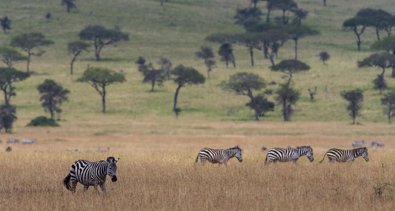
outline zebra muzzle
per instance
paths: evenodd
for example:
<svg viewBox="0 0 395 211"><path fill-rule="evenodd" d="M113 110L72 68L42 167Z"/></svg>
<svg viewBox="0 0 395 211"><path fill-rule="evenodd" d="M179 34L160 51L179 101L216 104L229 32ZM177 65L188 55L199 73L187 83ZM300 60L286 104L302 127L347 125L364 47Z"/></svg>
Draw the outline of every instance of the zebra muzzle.
<svg viewBox="0 0 395 211"><path fill-rule="evenodd" d="M117 180L117 176L113 176L111 179L112 182L116 182Z"/></svg>

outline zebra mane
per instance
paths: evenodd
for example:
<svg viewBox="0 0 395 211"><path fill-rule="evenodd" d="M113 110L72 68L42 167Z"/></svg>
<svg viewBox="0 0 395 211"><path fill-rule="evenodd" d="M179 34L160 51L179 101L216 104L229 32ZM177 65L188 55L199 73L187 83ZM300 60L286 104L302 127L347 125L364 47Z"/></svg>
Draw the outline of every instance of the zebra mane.
<svg viewBox="0 0 395 211"><path fill-rule="evenodd" d="M242 151L242 150L237 144L237 146L230 148L227 149L229 150L238 150Z"/></svg>

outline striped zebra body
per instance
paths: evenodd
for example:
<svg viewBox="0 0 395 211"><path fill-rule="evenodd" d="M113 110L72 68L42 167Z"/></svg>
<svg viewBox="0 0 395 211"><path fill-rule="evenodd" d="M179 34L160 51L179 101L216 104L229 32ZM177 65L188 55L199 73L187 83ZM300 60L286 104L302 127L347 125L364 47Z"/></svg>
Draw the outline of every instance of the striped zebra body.
<svg viewBox="0 0 395 211"><path fill-rule="evenodd" d="M84 191L88 190L89 186L93 186L97 191L97 186L101 187L102 192L106 192L105 183L107 174L108 174L113 182L117 181L116 171L118 166L116 166L117 160L113 157L109 157L104 161L91 162L86 160L79 160L73 163L70 169L70 173L65 177L64 182L65 187L72 192L75 192L76 188L78 182L84 185Z"/></svg>
<svg viewBox="0 0 395 211"><path fill-rule="evenodd" d="M238 147L240 146L235 146L235 147L227 149L218 149L204 148L200 150L195 160L196 164L199 160L203 163L206 161L213 163L225 164L226 166L227 161L232 158L235 157L240 161L238 162L242 162L242 157L241 148Z"/></svg>
<svg viewBox="0 0 395 211"><path fill-rule="evenodd" d="M286 162L291 161L295 162L302 156L306 155L308 159L312 162L314 159L313 153L313 149L309 146L299 146L295 148L287 147L289 148L276 148L270 149L267 153L265 161L265 164L279 161L280 162ZM263 147L262 149L263 151L267 150L267 148Z"/></svg>
<svg viewBox="0 0 395 211"><path fill-rule="evenodd" d="M366 160L364 161L369 161L368 152L367 148L366 147L362 147L360 148L353 149L347 150L345 150L333 148L328 150L321 161L320 162L321 164L324 160L325 159L325 155L327 156L329 161L332 162L332 161L343 162L353 161L358 157L360 156L364 158Z"/></svg>

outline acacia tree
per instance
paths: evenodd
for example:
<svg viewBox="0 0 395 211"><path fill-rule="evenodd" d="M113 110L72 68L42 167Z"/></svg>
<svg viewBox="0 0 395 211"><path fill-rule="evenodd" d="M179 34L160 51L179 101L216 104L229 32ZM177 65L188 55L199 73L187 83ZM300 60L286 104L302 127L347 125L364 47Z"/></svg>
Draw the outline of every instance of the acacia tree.
<svg viewBox="0 0 395 211"><path fill-rule="evenodd" d="M144 58L142 57L140 57L136 62L136 63L138 66L138 71L142 73L144 77L143 79L143 83L151 83L151 92L153 92L156 84L157 84L160 86L162 85L165 80L166 76L165 73L166 73L164 69L155 69L151 63L147 64L146 63Z"/></svg>
<svg viewBox="0 0 395 211"><path fill-rule="evenodd" d="M346 107L349 113L353 120L353 124L356 124L356 119L360 114L360 109L362 108L363 98L363 91L359 89L352 89L354 90L345 91L341 92L341 96L350 103L349 104L347 107Z"/></svg>
<svg viewBox="0 0 395 211"><path fill-rule="evenodd" d="M11 46L18 48L19 48L27 53L27 72L30 72L30 66L31 56L40 56L42 55L46 52L42 50L34 51L35 48L51 45L53 44L53 41L46 39L44 35L40 33L32 32L34 33L27 33L21 34L15 37L11 40Z"/></svg>
<svg viewBox="0 0 395 211"><path fill-rule="evenodd" d="M236 11L236 15L234 16L235 22L235 24L241 25L247 29L251 27L252 27L260 22L262 13L260 9L258 8L245 8L243 9L237 9Z"/></svg>
<svg viewBox="0 0 395 211"><path fill-rule="evenodd" d="M62 112L61 105L64 101L68 101L68 95L70 92L69 90L64 88L59 84L52 80L48 79L46 79L43 83L38 86L37 89L41 96L40 98L41 104L45 111L50 113L50 118L54 120L55 114L59 114Z"/></svg>
<svg viewBox="0 0 395 211"><path fill-rule="evenodd" d="M4 104L8 106L10 105L10 103L11 97L16 96L16 94L15 87L12 85L16 82L18 82L24 80L29 77L29 74L21 71L19 71L13 68L4 67L0 67L0 90L3 92L4 96Z"/></svg>
<svg viewBox="0 0 395 211"><path fill-rule="evenodd" d="M294 42L294 51L295 55L294 59L297 60L298 58L298 41L302 38L307 37L305 36L310 36L319 34L319 32L315 30L314 30L307 26L297 25L293 25L286 27L286 29L285 29L289 35L290 39L292 39Z"/></svg>
<svg viewBox="0 0 395 211"><path fill-rule="evenodd" d="M14 48L10 47L6 46L8 47L1 47L0 50L0 56L3 63L7 65L7 67L11 68L15 62L26 60L26 57L24 56L18 51Z"/></svg>
<svg viewBox="0 0 395 211"><path fill-rule="evenodd" d="M84 51L88 51L89 44L86 43L82 41L76 41L68 43L68 51L71 55L72 53L72 58L70 62L70 74L73 75L74 63L79 55Z"/></svg>
<svg viewBox="0 0 395 211"><path fill-rule="evenodd" d="M356 38L356 42L358 51L362 50L361 49L361 43L362 45L361 37L365 30L367 25L366 26L366 22L363 18L357 17L352 17L354 18L347 19L347 20L343 22L343 27L345 30L349 30L354 32Z"/></svg>
<svg viewBox="0 0 395 211"><path fill-rule="evenodd" d="M281 105L282 114L283 118L283 121L290 121L292 115L294 111L293 107L297 102L299 99L300 94L297 90L293 89L289 83L285 83L287 84L281 84L279 89L276 92L276 98L275 98L278 104Z"/></svg>
<svg viewBox="0 0 395 211"><path fill-rule="evenodd" d="M389 13L381 9L364 8L366 9L362 9L357 12L356 17L358 17L365 20L365 22L366 26L374 28L376 33L377 40L381 39L380 35L380 31L385 30L386 30L388 34L390 34L393 26L394 26L394 23L395 17Z"/></svg>
<svg viewBox="0 0 395 211"><path fill-rule="evenodd" d="M275 10L279 10L282 12L282 16L281 19L283 24L287 24L289 22L289 18L287 14L288 12L292 12L296 10L298 8L297 3L293 0L268 0L267 3L267 11L268 9L267 16L267 22L270 22L270 17L271 11Z"/></svg>
<svg viewBox="0 0 395 211"><path fill-rule="evenodd" d="M270 67L272 71L280 71L284 72L288 74L288 80L286 84L288 85L290 84L293 77L293 74L296 73L304 71L308 71L310 68L310 66L298 60L294 60L290 59L292 60L284 60L282 61L278 64Z"/></svg>
<svg viewBox="0 0 395 211"><path fill-rule="evenodd" d="M113 44L117 42L123 41L127 41L130 39L129 38L128 34L121 32L120 29L106 29L105 27L98 25L90 25L83 29L79 34L80 39L92 42L95 50L95 55L96 61L100 61L100 55L102 50L105 46Z"/></svg>
<svg viewBox="0 0 395 211"><path fill-rule="evenodd" d="M195 69L191 67L186 67L182 65L179 65L173 69L171 73L174 77L174 81L177 85L177 86L174 97L173 104L173 111L177 118L181 110L181 109L177 107L178 97L181 88L189 84L191 85L196 84L202 84L206 81L205 80L204 76Z"/></svg>
<svg viewBox="0 0 395 211"><path fill-rule="evenodd" d="M6 16L4 16L4 17L0 19L0 24L5 34L6 33L7 33L8 30L11 30L11 20Z"/></svg>
<svg viewBox="0 0 395 211"><path fill-rule="evenodd" d="M196 51L196 56L201 59L203 59L205 65L207 69L207 78L210 78L210 73L214 67L215 65L215 56L213 51L212 48L208 47L202 46L200 50L197 53Z"/></svg>
<svg viewBox="0 0 395 211"><path fill-rule="evenodd" d="M7 105L3 104L5 105L0 105L0 133L3 128L6 133L10 133L12 130L14 121L17 119L16 112L16 107L13 105Z"/></svg>
<svg viewBox="0 0 395 211"><path fill-rule="evenodd" d="M385 106L385 111L388 121L388 123L392 124L392 119L395 115L395 90L391 90L385 94L384 95L381 99L381 104Z"/></svg>
<svg viewBox="0 0 395 211"><path fill-rule="evenodd" d="M319 56L319 60L323 62L324 65L326 65L326 60L327 62L330 58L330 54L326 51L322 51L317 55Z"/></svg>
<svg viewBox="0 0 395 211"><path fill-rule="evenodd" d="M373 54L366 58L361 61L358 61L358 67L362 68L365 67L378 67L382 70L380 74L373 82L375 86L375 88L379 89L381 95L382 92L386 87L384 76L386 69L386 68L393 67L395 63L395 55L390 54L386 52L382 53L377 53Z"/></svg>
<svg viewBox="0 0 395 211"><path fill-rule="evenodd" d="M170 75L172 67L172 63L169 59L165 57L161 57L158 63L160 65L160 69L162 69L163 70L165 75L167 79L170 79Z"/></svg>
<svg viewBox="0 0 395 211"><path fill-rule="evenodd" d="M85 82L89 84L100 94L102 103L102 113L106 113L106 106L107 86L108 86L115 83L122 83L126 81L125 77L123 74L104 68L91 67L84 71L83 75L77 80L80 82Z"/></svg>
<svg viewBox="0 0 395 211"><path fill-rule="evenodd" d="M260 117L263 117L266 112L274 110L274 103L270 102L266 97L264 93L259 94L254 96L254 91L260 91L266 87L266 84L263 78L256 74L248 73L242 72L244 73L238 73L230 76L229 80L226 82L222 82L222 89L233 92L238 95L242 95L248 97L250 101L246 105L255 111L255 121L259 121Z"/></svg>
<svg viewBox="0 0 395 211"><path fill-rule="evenodd" d="M371 47L372 50L381 50L388 51L386 52L393 54L391 55L395 55L395 36L390 36L388 37L384 37L386 38L379 40L381 41L376 41ZM395 62L392 66L392 77L395 77Z"/></svg>
<svg viewBox="0 0 395 211"><path fill-rule="evenodd" d="M229 43L223 43L219 48L218 52L218 56L219 54L221 58L221 61L224 61L227 68L228 68L230 61L233 65L233 67L236 67L235 58L233 53L233 49L231 44Z"/></svg>
<svg viewBox="0 0 395 211"><path fill-rule="evenodd" d="M77 7L75 3L75 0L61 0L61 5L66 7L67 13L70 13L72 9L77 9Z"/></svg>
<svg viewBox="0 0 395 211"><path fill-rule="evenodd" d="M278 53L280 48L288 39L288 34L281 29L277 28L273 28L268 30L261 33L260 39L263 46L263 48L264 54L266 59L267 57L270 61L272 66L276 65L274 57L278 55Z"/></svg>

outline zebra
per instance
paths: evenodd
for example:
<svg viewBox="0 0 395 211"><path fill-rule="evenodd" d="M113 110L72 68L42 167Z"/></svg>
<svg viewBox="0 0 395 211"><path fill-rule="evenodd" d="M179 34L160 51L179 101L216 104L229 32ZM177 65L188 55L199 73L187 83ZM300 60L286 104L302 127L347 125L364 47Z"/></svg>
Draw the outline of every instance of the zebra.
<svg viewBox="0 0 395 211"><path fill-rule="evenodd" d="M365 143L365 141L364 140L358 141L360 140L356 140L352 142L352 147L355 148L359 148L364 147Z"/></svg>
<svg viewBox="0 0 395 211"><path fill-rule="evenodd" d="M284 162L291 161L296 162L301 156L306 155L308 159L312 162L314 161L313 150L310 146L298 146L295 148L290 147L284 148L273 148L269 150L268 151L266 156L265 163L265 164L280 161L280 162ZM267 150L267 148L266 147L262 147L263 152Z"/></svg>
<svg viewBox="0 0 395 211"><path fill-rule="evenodd" d="M196 158L195 163L197 163L200 158L201 163L204 163L205 161L209 161L210 163L227 164L228 160L234 157L236 157L240 163L241 162L243 161L242 156L242 149L238 146L237 146L227 149L218 149L204 148L200 150Z"/></svg>
<svg viewBox="0 0 395 211"><path fill-rule="evenodd" d="M327 156L330 162L335 161L339 162L343 162L354 161L357 157L361 156L365 159L366 163L368 160L369 162L368 151L366 147L362 147L360 148L352 149L348 150L344 150L335 148L329 149L325 154L323 158L320 162L321 163L324 161L325 157L326 156Z"/></svg>
<svg viewBox="0 0 395 211"><path fill-rule="evenodd" d="M119 161L119 157L117 161L114 157L108 157L105 161L103 160L95 162L91 162L86 160L81 160L75 161L72 165L70 169L70 173L64 178L63 182L66 189L74 193L75 193L77 184L78 182L84 185L84 193L88 190L89 186L94 186L95 190L98 191L97 186L99 185L103 193L107 192L105 186L106 177L108 174L111 178L112 183L117 181L116 170L117 172L117 167L116 163Z"/></svg>

